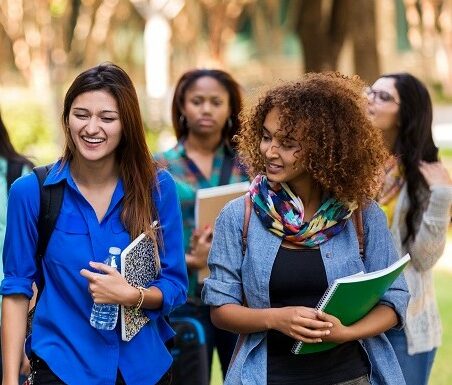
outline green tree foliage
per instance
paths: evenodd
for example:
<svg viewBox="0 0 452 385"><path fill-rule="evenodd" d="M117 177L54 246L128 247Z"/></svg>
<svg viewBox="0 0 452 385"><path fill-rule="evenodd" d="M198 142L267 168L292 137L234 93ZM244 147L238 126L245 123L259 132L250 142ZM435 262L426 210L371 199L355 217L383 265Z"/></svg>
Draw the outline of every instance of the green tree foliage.
<svg viewBox="0 0 452 385"><path fill-rule="evenodd" d="M40 164L52 161L57 157L60 151L52 135L51 125L43 107L30 100L22 100L19 102L2 104L2 118L7 128L13 144L18 151L26 155L36 164Z"/></svg>

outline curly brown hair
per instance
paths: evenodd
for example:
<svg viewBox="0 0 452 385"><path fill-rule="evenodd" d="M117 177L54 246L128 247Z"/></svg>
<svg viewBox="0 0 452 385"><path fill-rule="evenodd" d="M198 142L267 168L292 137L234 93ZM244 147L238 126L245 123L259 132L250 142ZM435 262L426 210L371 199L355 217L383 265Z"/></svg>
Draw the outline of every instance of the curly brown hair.
<svg viewBox="0 0 452 385"><path fill-rule="evenodd" d="M381 179L382 166L388 157L382 138L381 132L373 127L367 116L367 101L364 96L363 91L365 85L357 76L349 77L336 73L307 73L299 81L286 82L268 90L248 112L243 112L241 116L241 128L236 138L239 154L248 171L250 178L254 178L258 173L265 173L264 159L260 151L260 144L263 134L263 124L267 114L274 108L278 108L282 135L291 136L299 140L301 150L299 154L302 165L323 190L328 192L337 199L343 202L355 202L363 204L376 195Z"/></svg>

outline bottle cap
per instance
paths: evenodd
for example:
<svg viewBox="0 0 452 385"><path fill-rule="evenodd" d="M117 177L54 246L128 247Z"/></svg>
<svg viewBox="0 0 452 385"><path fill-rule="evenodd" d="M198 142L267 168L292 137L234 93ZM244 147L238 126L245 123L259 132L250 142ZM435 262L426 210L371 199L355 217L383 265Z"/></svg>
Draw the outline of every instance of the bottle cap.
<svg viewBox="0 0 452 385"><path fill-rule="evenodd" d="M109 250L109 254L112 255L120 255L121 253L121 249L117 247L110 247Z"/></svg>

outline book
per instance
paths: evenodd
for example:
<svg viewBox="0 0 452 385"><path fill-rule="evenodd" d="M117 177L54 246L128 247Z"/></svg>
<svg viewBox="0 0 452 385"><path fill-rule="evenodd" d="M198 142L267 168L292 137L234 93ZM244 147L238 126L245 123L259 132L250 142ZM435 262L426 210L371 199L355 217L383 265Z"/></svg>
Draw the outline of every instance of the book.
<svg viewBox="0 0 452 385"><path fill-rule="evenodd" d="M157 252L155 244L152 239L143 233L130 243L121 253L121 273L129 284L136 287L140 286L144 287L148 287L150 282L157 278L160 268L155 257ZM141 329L150 320L141 309L137 309L130 307L120 306L121 328L121 337L123 341L130 341Z"/></svg>
<svg viewBox="0 0 452 385"><path fill-rule="evenodd" d="M248 181L201 189L197 190L195 204L195 227L198 229L203 229L207 226L211 226L213 228L215 221L223 207L230 201L241 196L248 191L250 184ZM204 279L209 275L209 271L207 267L198 271L198 282L202 283Z"/></svg>
<svg viewBox="0 0 452 385"><path fill-rule="evenodd" d="M239 197L248 191L250 184L248 181L200 189L197 190L195 204L195 224L196 228L203 228L208 225L213 226L217 217L224 206L231 200Z"/></svg>
<svg viewBox="0 0 452 385"><path fill-rule="evenodd" d="M362 318L376 306L380 299L400 274L410 260L409 253L386 268L377 271L366 273L360 273L337 279L331 284L315 308L340 319L343 325L347 326L356 322ZM306 354L325 351L338 345L335 343L329 342L313 343L313 344L296 341L292 348L292 353L297 354Z"/></svg>

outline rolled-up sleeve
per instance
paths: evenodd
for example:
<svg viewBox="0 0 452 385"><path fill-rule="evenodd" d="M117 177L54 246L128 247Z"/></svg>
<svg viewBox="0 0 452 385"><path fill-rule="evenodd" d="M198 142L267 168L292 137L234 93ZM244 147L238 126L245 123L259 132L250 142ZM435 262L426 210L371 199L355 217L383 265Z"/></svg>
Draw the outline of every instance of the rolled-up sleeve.
<svg viewBox="0 0 452 385"><path fill-rule="evenodd" d="M366 244L364 261L367 271L376 271L387 267L397 261L399 257L395 248L392 237L387 225L386 216L376 203L372 202L368 208L364 211L365 233ZM385 293L379 303L392 307L397 314L399 322L396 328L401 329L405 325L407 307L410 296L406 282L402 273Z"/></svg>
<svg viewBox="0 0 452 385"><path fill-rule="evenodd" d="M174 180L167 171L160 170L158 174L158 186L153 192L154 199L159 218L159 223L162 233L162 243L159 251L161 262L161 273L158 279L152 282L149 286L154 286L160 289L163 294L163 302L162 307L156 310L146 310L147 316L151 319L155 319L162 315L167 315L178 306L186 302L188 282L183 243L183 236L181 210Z"/></svg>
<svg viewBox="0 0 452 385"><path fill-rule="evenodd" d="M36 176L32 173L18 179L11 187L8 200L7 219L7 224L3 254L4 276L0 289L0 293L5 296L16 294L22 294L30 298L33 294L32 285L37 276L37 271L35 261L36 246L38 237L37 232L37 221L39 210L39 186Z"/></svg>
<svg viewBox="0 0 452 385"><path fill-rule="evenodd" d="M209 255L208 264L210 271L210 276L204 281L204 285L202 293L202 299L205 304L213 306L220 306L226 304L242 304L243 291L242 286L242 266L243 258L241 250L241 243L242 231L241 226L243 218L240 221L240 213L233 209L240 202L234 201L225 206L221 212L215 224L212 244Z"/></svg>

